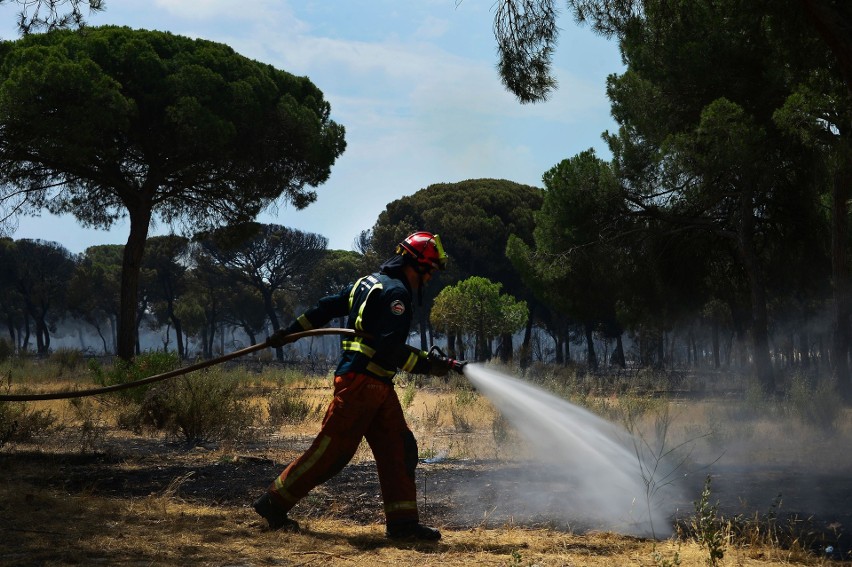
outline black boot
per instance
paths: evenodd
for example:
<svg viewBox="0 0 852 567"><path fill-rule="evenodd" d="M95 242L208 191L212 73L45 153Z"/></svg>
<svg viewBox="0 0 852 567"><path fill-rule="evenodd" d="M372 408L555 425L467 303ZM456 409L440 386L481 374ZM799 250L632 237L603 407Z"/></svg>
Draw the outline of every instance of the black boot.
<svg viewBox="0 0 852 567"><path fill-rule="evenodd" d="M290 532L299 532L299 527L298 522L287 517L287 512L280 507L272 498L269 493L265 493L253 503L253 507L258 514L267 520L270 530L276 530L283 529Z"/></svg>
<svg viewBox="0 0 852 567"><path fill-rule="evenodd" d="M441 534L439 530L428 526L423 525L415 521L387 524L386 534L389 539L398 540L411 540L436 541L441 538Z"/></svg>

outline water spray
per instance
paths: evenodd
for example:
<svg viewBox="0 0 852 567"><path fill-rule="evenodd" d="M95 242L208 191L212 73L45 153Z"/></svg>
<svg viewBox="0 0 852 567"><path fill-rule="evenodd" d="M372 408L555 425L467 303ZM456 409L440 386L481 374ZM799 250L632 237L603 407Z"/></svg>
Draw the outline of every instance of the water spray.
<svg viewBox="0 0 852 567"><path fill-rule="evenodd" d="M622 428L537 386L480 364L470 364L463 370L471 383L487 398L528 444L533 457L514 472L510 499L499 502L504 514L513 515L512 506L518 507L526 513L570 525L580 521L589 527L642 536L668 536L671 531L670 512L665 511L668 493L678 489L671 482L661 492L646 475L648 468L641 463L640 441ZM473 486L464 490L469 493L477 488Z"/></svg>

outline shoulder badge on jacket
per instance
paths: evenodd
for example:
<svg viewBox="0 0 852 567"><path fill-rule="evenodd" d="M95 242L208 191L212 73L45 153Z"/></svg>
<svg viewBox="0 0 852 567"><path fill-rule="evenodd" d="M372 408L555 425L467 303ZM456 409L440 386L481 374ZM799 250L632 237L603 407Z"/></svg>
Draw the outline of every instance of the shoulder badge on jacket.
<svg viewBox="0 0 852 567"><path fill-rule="evenodd" d="M405 305L402 301L397 299L391 302L390 307L391 312L395 315L402 315L405 311Z"/></svg>

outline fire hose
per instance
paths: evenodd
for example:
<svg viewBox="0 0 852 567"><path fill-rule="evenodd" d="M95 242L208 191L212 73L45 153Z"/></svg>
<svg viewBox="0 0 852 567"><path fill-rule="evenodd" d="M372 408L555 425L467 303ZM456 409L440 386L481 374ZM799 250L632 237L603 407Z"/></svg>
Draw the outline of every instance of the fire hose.
<svg viewBox="0 0 852 567"><path fill-rule="evenodd" d="M65 399L91 396L131 388L164 380L219 364L272 346L266 341L224 355L210 360L202 361L192 365L133 381L96 388L79 390L36 394L10 394L0 395L0 402L7 401L31 401ZM308 336L328 335L369 336L364 333L350 329L340 328L319 328L287 335L285 344L291 343Z"/></svg>

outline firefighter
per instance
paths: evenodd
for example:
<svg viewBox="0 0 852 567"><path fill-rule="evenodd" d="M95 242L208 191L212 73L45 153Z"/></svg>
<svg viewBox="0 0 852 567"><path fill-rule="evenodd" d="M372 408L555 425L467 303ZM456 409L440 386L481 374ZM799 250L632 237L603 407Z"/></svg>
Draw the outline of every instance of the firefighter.
<svg viewBox="0 0 852 567"><path fill-rule="evenodd" d="M378 272L363 277L339 293L322 299L287 328L274 333L266 343L274 347L286 344L288 334L322 327L335 318L348 316L347 327L367 334L342 340L342 354L334 377L334 396L325 414L320 431L308 450L289 465L253 504L255 511L267 520L270 529L298 530L298 522L288 517L289 510L312 489L340 472L355 454L362 438L366 438L375 458L384 506L387 538L396 539L437 540L441 537L439 530L420 524L416 500L415 468L418 460L417 442L405 421L401 405L393 386L393 378L398 370L441 376L453 370L461 373L466 362L447 358L436 348L427 353L406 344L412 321L412 293L420 293L435 271L445 269L447 258L438 235L423 231L413 233L399 243L393 256L382 264Z"/></svg>

